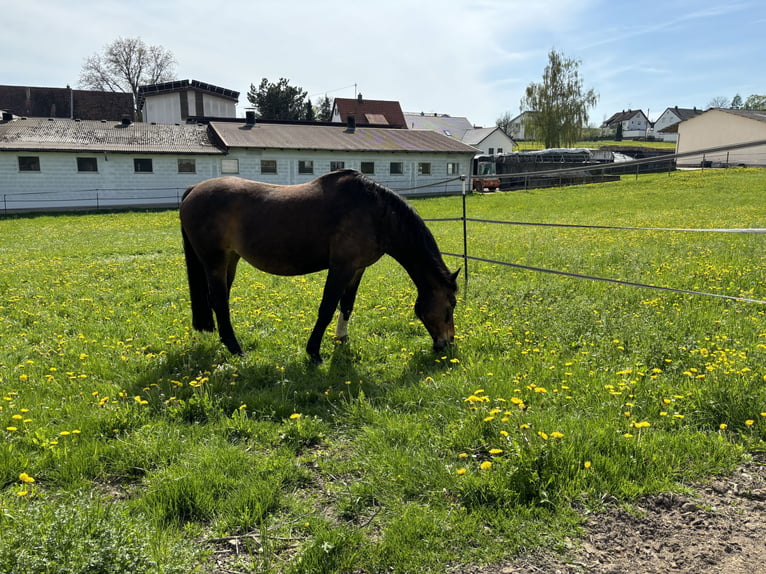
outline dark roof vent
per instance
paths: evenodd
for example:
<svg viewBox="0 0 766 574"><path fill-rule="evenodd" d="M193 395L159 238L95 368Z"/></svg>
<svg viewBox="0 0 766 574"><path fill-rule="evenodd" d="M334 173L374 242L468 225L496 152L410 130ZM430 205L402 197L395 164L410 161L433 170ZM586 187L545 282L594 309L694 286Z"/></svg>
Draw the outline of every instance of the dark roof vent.
<svg viewBox="0 0 766 574"><path fill-rule="evenodd" d="M363 98L362 93L359 93L357 97L358 104L363 102Z"/></svg>
<svg viewBox="0 0 766 574"><path fill-rule="evenodd" d="M11 121L13 118L13 114L9 112L3 112L2 115L2 121Z"/></svg>
<svg viewBox="0 0 766 574"><path fill-rule="evenodd" d="M255 111L251 110L247 110L249 111L246 111L246 125L251 126L255 125L256 123L256 116Z"/></svg>
<svg viewBox="0 0 766 574"><path fill-rule="evenodd" d="M122 126L127 126L131 125L132 122L129 115L123 115L122 118L121 122Z"/></svg>
<svg viewBox="0 0 766 574"><path fill-rule="evenodd" d="M347 116L347 130L345 130L349 133L353 133L355 130L356 126L356 122L355 117L352 113Z"/></svg>

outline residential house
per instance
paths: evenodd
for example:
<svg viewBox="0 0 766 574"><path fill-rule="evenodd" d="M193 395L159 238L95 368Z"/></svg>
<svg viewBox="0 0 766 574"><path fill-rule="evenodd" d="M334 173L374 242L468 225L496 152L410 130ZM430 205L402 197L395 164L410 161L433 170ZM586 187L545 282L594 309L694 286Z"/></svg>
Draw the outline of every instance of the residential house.
<svg viewBox="0 0 766 574"><path fill-rule="evenodd" d="M138 99L137 108L142 114L143 121L148 123L167 124L185 123L190 117L204 117L235 118L239 92L194 80L178 80L163 83L140 86L138 90Z"/></svg>
<svg viewBox="0 0 766 574"><path fill-rule="evenodd" d="M468 119L463 117L453 117L443 114L405 113L408 129L426 129L436 131L479 149L484 154L499 154L511 151L514 144L513 140L497 127L487 128L474 127Z"/></svg>
<svg viewBox="0 0 766 574"><path fill-rule="evenodd" d="M37 87L0 85L0 110L22 117L62 118L88 120L120 120L124 117L134 119L134 104L132 94L89 90L75 90L71 88Z"/></svg>
<svg viewBox="0 0 766 574"><path fill-rule="evenodd" d="M681 122L696 116L704 112L695 107L691 109L685 108L679 108L676 106L667 108L654 123L654 134L656 138L665 141L677 141L677 129L669 129L673 126L676 126Z"/></svg>
<svg viewBox="0 0 766 574"><path fill-rule="evenodd" d="M676 146L676 154L691 154L677 159L678 167L698 167L702 165L719 166L739 165L757 167L766 167L766 116L766 110L719 109L714 108L678 123L678 138ZM734 149L715 151L709 150L729 146L739 146ZM761 142L755 146L742 146L750 142Z"/></svg>
<svg viewBox="0 0 766 574"><path fill-rule="evenodd" d="M185 188L208 178L229 174L277 184L301 183L335 169L354 168L403 195L456 194L463 190L459 175L469 175L476 149L437 132L346 125L300 124L256 121L253 113L245 120L212 122L208 125L134 123L126 119L120 122L49 119L12 119L8 113L0 123L0 205L1 211L140 206L177 206Z"/></svg>
<svg viewBox="0 0 766 574"><path fill-rule="evenodd" d="M335 98L332 109L331 122L346 124L350 116L357 126L387 126L393 128L407 128L407 124L399 102L395 101L364 99L361 93L355 98Z"/></svg>
<svg viewBox="0 0 766 574"><path fill-rule="evenodd" d="M519 115L512 119L510 123L510 137L512 137L514 141L535 140L536 138L534 130L531 126L531 121L535 113L534 111L524 111Z"/></svg>
<svg viewBox="0 0 766 574"><path fill-rule="evenodd" d="M618 126L621 126L622 132L622 138L627 139L645 138L650 129L651 125L647 117L642 110L624 110L621 112L616 113L603 123L601 127L603 131L613 136L617 134Z"/></svg>

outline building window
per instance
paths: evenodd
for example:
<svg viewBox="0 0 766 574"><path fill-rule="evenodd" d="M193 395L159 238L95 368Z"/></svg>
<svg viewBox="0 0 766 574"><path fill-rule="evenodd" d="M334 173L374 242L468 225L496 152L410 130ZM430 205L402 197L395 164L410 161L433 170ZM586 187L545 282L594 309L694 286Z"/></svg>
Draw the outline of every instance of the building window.
<svg viewBox="0 0 766 574"><path fill-rule="evenodd" d="M134 173L152 173L153 169L152 159L138 158L134 158Z"/></svg>
<svg viewBox="0 0 766 574"><path fill-rule="evenodd" d="M447 175L458 175L460 171L460 164L457 162L448 162L447 165Z"/></svg>
<svg viewBox="0 0 766 574"><path fill-rule="evenodd" d="M39 157L35 156L19 156L18 161L19 171L32 172L40 172L40 164Z"/></svg>
<svg viewBox="0 0 766 574"><path fill-rule="evenodd" d="M299 160L298 165L298 174L313 174L314 172L313 164L313 160Z"/></svg>
<svg viewBox="0 0 766 574"><path fill-rule="evenodd" d="M277 160L261 160L260 165L261 174L277 174Z"/></svg>
<svg viewBox="0 0 766 574"><path fill-rule="evenodd" d="M331 161L330 164L330 171L335 171L344 169L345 165L345 161Z"/></svg>
<svg viewBox="0 0 766 574"><path fill-rule="evenodd" d="M503 154L503 148L499 147L497 149L497 153L498 155Z"/></svg>
<svg viewBox="0 0 766 574"><path fill-rule="evenodd" d="M196 173L196 159L178 159L178 173Z"/></svg>
<svg viewBox="0 0 766 574"><path fill-rule="evenodd" d="M98 172L98 167L97 158L93 157L76 157L77 165L77 172Z"/></svg>
<svg viewBox="0 0 766 574"><path fill-rule="evenodd" d="M366 161L362 161L360 165L360 169L361 173L371 175L375 173L375 166L374 162Z"/></svg>
<svg viewBox="0 0 766 574"><path fill-rule="evenodd" d="M420 162L422 163L418 163L418 175L431 175L431 164L428 162Z"/></svg>
<svg viewBox="0 0 766 574"><path fill-rule="evenodd" d="M488 149L488 155L494 155L494 148L490 147Z"/></svg>
<svg viewBox="0 0 766 574"><path fill-rule="evenodd" d="M404 173L403 166L403 162L391 162L390 165L390 174L393 175L401 175Z"/></svg>
<svg viewBox="0 0 766 574"><path fill-rule="evenodd" d="M239 159L225 159L221 161L221 173L226 174L239 174Z"/></svg>

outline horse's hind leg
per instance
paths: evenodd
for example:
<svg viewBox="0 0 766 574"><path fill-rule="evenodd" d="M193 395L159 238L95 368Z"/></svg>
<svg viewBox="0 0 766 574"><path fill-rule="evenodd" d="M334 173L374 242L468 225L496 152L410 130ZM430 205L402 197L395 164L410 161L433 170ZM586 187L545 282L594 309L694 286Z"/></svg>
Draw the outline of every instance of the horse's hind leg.
<svg viewBox="0 0 766 574"><path fill-rule="evenodd" d="M208 282L211 304L216 316L220 339L232 354L242 355L243 351L235 336L230 317L229 298L230 289L235 275L238 256L231 255L228 261L219 265L215 269L208 271Z"/></svg>
<svg viewBox="0 0 766 574"><path fill-rule="evenodd" d="M355 300L364 270L360 269L346 288L340 299L338 318L335 335L336 340L343 342L347 341L348 337L348 323L354 307Z"/></svg>

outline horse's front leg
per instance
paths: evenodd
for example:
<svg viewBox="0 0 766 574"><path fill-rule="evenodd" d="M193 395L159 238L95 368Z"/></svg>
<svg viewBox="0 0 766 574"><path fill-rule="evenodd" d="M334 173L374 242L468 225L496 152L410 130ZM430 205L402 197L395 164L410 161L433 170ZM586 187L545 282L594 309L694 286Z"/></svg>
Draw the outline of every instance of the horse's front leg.
<svg viewBox="0 0 766 574"><path fill-rule="evenodd" d="M320 351L321 341L324 333L332 319L341 297L356 274L354 270L339 269L331 267L328 272L318 313L317 320L307 343L306 350L312 362L318 364L322 362Z"/></svg>
<svg viewBox="0 0 766 574"><path fill-rule="evenodd" d="M344 342L348 340L348 323L354 307L355 300L362 276L365 269L360 269L348 285L340 298L338 318L336 328L335 337L337 341Z"/></svg>

